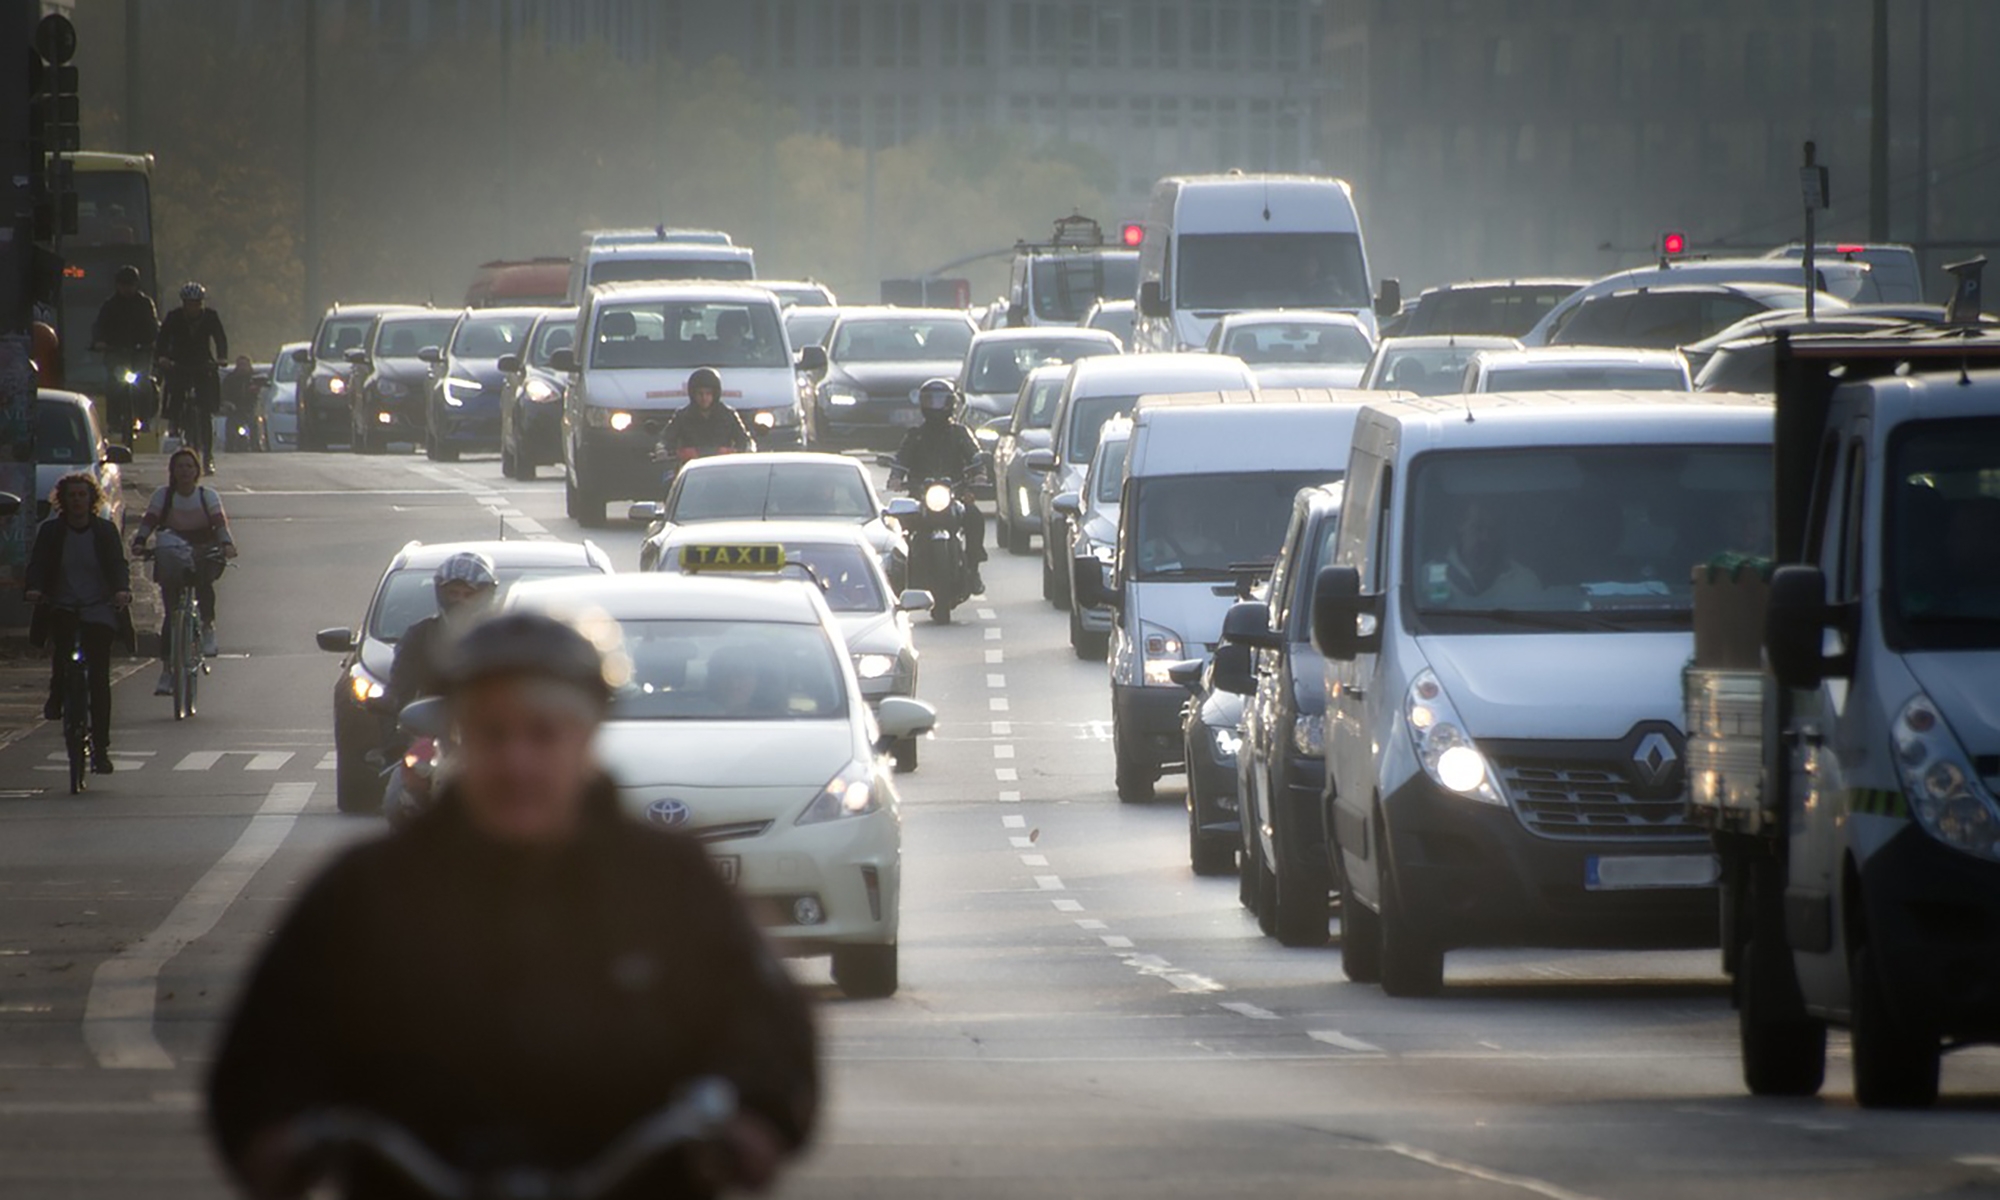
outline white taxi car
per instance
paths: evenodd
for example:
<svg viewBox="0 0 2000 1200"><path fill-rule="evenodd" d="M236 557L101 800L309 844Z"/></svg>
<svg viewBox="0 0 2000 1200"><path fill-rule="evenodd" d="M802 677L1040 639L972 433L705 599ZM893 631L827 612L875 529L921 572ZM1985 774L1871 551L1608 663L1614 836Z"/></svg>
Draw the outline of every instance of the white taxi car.
<svg viewBox="0 0 2000 1200"><path fill-rule="evenodd" d="M598 753L630 814L657 827L684 831L705 842L720 871L735 882L780 946L797 956L831 955L834 981L851 997L886 997L897 989L901 811L885 754L895 742L930 731L935 711L913 699L893 698L870 710L833 616L817 588L803 582L656 574L523 583L510 592L506 604L619 624L630 671L598 736ZM757 548L727 547L739 557Z"/></svg>

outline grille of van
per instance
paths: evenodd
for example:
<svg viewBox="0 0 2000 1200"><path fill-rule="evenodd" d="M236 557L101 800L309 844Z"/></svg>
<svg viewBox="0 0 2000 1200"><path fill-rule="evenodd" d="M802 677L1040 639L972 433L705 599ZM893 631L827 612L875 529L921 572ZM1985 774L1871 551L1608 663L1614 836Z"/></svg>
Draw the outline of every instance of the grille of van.
<svg viewBox="0 0 2000 1200"><path fill-rule="evenodd" d="M1546 744L1516 742L1485 746L1512 807L1525 827L1536 835L1556 840L1705 841L1706 832L1686 822L1682 764L1686 752L1676 733L1672 741L1649 740L1646 731L1620 742Z"/></svg>

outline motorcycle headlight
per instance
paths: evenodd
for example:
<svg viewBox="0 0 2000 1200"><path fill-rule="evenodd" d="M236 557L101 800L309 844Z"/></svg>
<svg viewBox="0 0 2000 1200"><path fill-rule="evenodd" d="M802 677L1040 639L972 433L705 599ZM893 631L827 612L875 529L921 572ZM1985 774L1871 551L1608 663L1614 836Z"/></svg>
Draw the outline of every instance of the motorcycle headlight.
<svg viewBox="0 0 2000 1200"><path fill-rule="evenodd" d="M1406 698L1405 720L1419 760L1427 775L1438 785L1458 795L1490 804L1503 806L1506 802L1492 767L1474 743L1433 671L1425 669L1413 680Z"/></svg>
<svg viewBox="0 0 2000 1200"><path fill-rule="evenodd" d="M1177 633L1148 622L1141 622L1140 631L1143 665L1143 681L1146 686L1176 686L1168 673L1170 666L1186 658L1183 640Z"/></svg>
<svg viewBox="0 0 2000 1200"><path fill-rule="evenodd" d="M401 398L408 391L404 384L393 380L382 379L376 382L375 387L378 394L385 399Z"/></svg>
<svg viewBox="0 0 2000 1200"><path fill-rule="evenodd" d="M2000 860L2000 809L1981 782L1964 751L1930 699L1920 692L1905 705L1893 728L1894 755L1911 815L1931 836L1953 848L1990 860Z"/></svg>
<svg viewBox="0 0 2000 1200"><path fill-rule="evenodd" d="M135 371L127 370L122 374L121 379L122 383L128 386L134 385L140 380L140 375Z"/></svg>
<svg viewBox="0 0 2000 1200"><path fill-rule="evenodd" d="M1324 738L1325 720L1323 714L1297 714L1294 719L1292 730L1292 742L1296 753L1307 756L1320 756L1324 751Z"/></svg>
<svg viewBox="0 0 2000 1200"><path fill-rule="evenodd" d="M328 393L336 396L344 394L348 388L348 380L343 376L336 375L329 378L327 385Z"/></svg>
<svg viewBox="0 0 2000 1200"><path fill-rule="evenodd" d="M1239 730L1225 727L1215 727L1211 731L1213 745L1218 761L1233 761L1238 755L1241 749L1242 737Z"/></svg>
<svg viewBox="0 0 2000 1200"><path fill-rule="evenodd" d="M952 488L944 484L930 484L924 492L923 501L924 506L930 513L943 513L949 510L953 502Z"/></svg>
<svg viewBox="0 0 2000 1200"><path fill-rule="evenodd" d="M824 786L794 823L801 826L816 824L862 816L879 811L880 799L873 786L873 771L868 763L856 762L846 767Z"/></svg>
<svg viewBox="0 0 2000 1200"><path fill-rule="evenodd" d="M880 654L861 654L854 657L855 668L858 676L863 679L878 679L891 675L896 668L896 661L892 656Z"/></svg>
<svg viewBox="0 0 2000 1200"><path fill-rule="evenodd" d="M349 690L356 701L363 704L382 698L386 693L385 685L373 677L359 662L349 668Z"/></svg>

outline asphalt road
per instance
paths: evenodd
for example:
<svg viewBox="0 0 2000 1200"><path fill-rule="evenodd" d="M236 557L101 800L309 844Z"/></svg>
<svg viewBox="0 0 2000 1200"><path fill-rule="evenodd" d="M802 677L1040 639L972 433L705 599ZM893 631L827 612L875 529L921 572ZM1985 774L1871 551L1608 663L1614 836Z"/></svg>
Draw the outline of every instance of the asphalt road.
<svg viewBox="0 0 2000 1200"><path fill-rule="evenodd" d="M1190 876L1178 790L1141 809L1113 798L1103 669L1071 658L1061 616L1040 603L1034 559L999 559L986 573L992 592L951 627L923 627L923 692L943 717L918 773L905 777L904 990L889 1002L841 1001L815 963L799 969L822 996L832 1102L824 1139L786 1196L1129 1197L1264 1196L1819 1197L2000 1196L2000 1053L1973 1050L1946 1059L1944 1105L1929 1113L1863 1113L1852 1104L1844 1042L1836 1041L1824 1100L1753 1102L1740 1089L1733 1023L1713 954L1454 954L1443 997L1401 1002L1341 980L1336 949L1289 952L1262 938L1236 904L1234 882ZM223 652L196 718L178 725L142 670L117 689L118 771L79 799L62 793L58 735L46 728L0 750L0 1197L204 1197L224 1194L198 1130L197 1090L215 1035L245 964L319 862L378 823L333 811L329 709L335 664L311 645L315 629L356 621L383 562L406 539L579 535L562 516L561 483L508 484L490 459L443 467L400 456L286 455L229 458L219 479L245 554L222 588ZM623 569L636 564L637 529L619 525L595 535Z"/></svg>

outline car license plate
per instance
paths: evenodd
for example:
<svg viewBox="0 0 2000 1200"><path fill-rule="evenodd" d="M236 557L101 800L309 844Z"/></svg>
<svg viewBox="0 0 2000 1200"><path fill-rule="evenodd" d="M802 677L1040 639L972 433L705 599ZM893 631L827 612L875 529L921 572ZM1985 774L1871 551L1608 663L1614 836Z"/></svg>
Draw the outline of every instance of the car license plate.
<svg viewBox="0 0 2000 1200"><path fill-rule="evenodd" d="M718 872L727 883L734 885L738 883L740 875L740 857L734 856L711 856L711 860Z"/></svg>
<svg viewBox="0 0 2000 1200"><path fill-rule="evenodd" d="M912 408L892 410L889 416L890 424L896 426L913 427L921 423L921 412Z"/></svg>
<svg viewBox="0 0 2000 1200"><path fill-rule="evenodd" d="M1590 856L1586 863L1586 890L1597 891L1711 887L1719 880L1719 859L1713 854L1675 856Z"/></svg>

